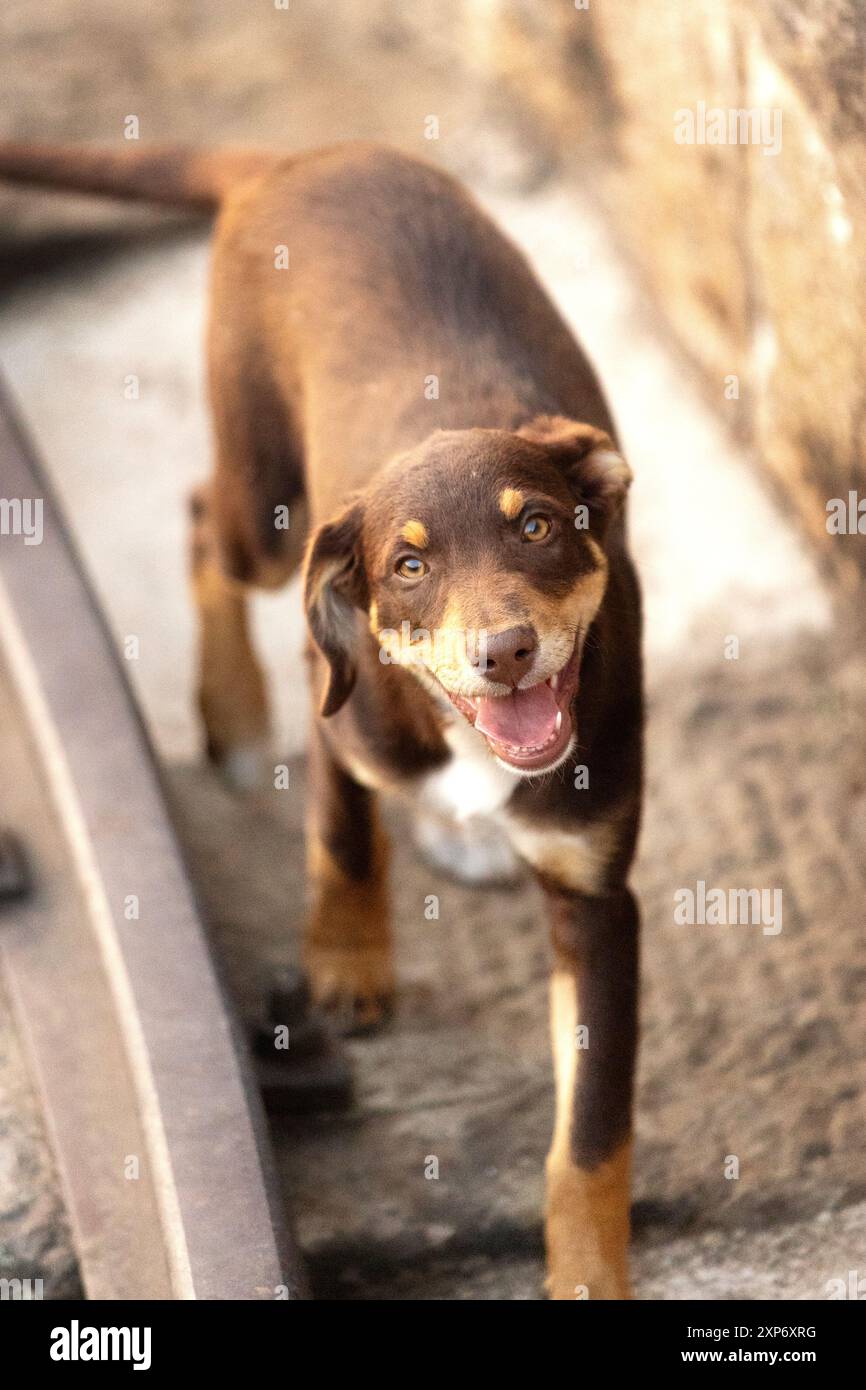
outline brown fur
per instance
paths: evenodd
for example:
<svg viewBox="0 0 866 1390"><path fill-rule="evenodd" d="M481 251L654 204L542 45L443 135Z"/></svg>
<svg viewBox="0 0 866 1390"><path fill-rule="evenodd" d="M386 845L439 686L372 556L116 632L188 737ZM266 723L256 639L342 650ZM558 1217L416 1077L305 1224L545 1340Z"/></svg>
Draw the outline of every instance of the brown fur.
<svg viewBox="0 0 866 1390"><path fill-rule="evenodd" d="M314 897L306 955L316 994L357 1027L377 1021L389 1007L393 986L385 880L386 849L378 827L375 787L416 792L450 761L447 682L483 680L483 673L383 664L381 632L452 625L533 633L540 655L576 640L581 679L571 706L580 738L574 756L591 769L589 787L575 791L568 769L513 781L504 822L519 827L548 902L560 983L570 981L591 1045L572 1072L561 1024L554 1044L559 1086L556 1133L548 1165L547 1235L551 1296L620 1297L627 1292L628 1162L637 987L637 912L625 885L637 836L642 766L639 596L626 546L623 501L630 474L617 453L611 417L588 361L522 257L447 174L392 151L361 143L294 157L192 154L186 151L71 151L0 144L0 174L24 182L211 208L218 205L210 295L208 367L216 446L213 483L193 522L194 588L202 629L200 699L211 750L218 757L263 732L266 703L238 585L284 583L296 565L310 524L305 580L312 686L320 708L311 749L309 860ZM523 543L524 503L550 519L551 533L532 545ZM401 579L394 568L408 544L423 552L424 579ZM283 507L292 517L288 532L274 524ZM589 524L575 527L575 507L585 507ZM424 387L433 374L440 380L436 399Z"/></svg>

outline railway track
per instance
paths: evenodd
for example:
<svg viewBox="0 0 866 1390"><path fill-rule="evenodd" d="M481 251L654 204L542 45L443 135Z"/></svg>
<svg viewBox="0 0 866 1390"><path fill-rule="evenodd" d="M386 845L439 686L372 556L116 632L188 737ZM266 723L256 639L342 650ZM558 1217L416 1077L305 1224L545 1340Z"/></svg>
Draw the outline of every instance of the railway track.
<svg viewBox="0 0 866 1390"><path fill-rule="evenodd" d="M0 501L40 503L38 543L35 511L6 506L0 546L0 751L3 789L0 833L0 962L39 1089L74 1237L85 1293L92 1299L272 1299L304 1296L303 1275L284 1218L261 1107L245 1045L220 986L192 888L166 812L157 766L119 661L48 486L5 397L0 391ZM13 533L15 516L31 520L30 535Z"/></svg>

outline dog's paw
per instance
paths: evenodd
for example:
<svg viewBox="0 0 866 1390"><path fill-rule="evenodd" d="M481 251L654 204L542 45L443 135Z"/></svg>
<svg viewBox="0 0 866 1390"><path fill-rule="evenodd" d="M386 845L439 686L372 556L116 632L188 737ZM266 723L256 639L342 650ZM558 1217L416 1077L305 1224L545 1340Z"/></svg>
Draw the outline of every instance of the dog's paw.
<svg viewBox="0 0 866 1390"><path fill-rule="evenodd" d="M458 823L419 811L414 819L414 835L416 846L429 865L462 883L477 886L493 885L506 886L518 882L522 872L520 863L506 838L496 825L479 817Z"/></svg>
<svg viewBox="0 0 866 1390"><path fill-rule="evenodd" d="M315 947L308 950L305 962L314 1001L328 1016L334 1029L346 1037L371 1032L384 1025L394 1012L395 985L391 957L389 951Z"/></svg>

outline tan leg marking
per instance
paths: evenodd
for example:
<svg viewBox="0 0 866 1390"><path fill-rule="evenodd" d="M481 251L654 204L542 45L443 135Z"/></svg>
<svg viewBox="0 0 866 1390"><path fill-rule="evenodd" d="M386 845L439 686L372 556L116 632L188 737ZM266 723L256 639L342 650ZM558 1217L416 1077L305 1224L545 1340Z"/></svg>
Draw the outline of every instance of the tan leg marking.
<svg viewBox="0 0 866 1390"><path fill-rule="evenodd" d="M577 1045L576 1031L579 1021L576 977L571 970L556 969L551 980L551 1032L556 1081L556 1117L553 1139L546 1166L547 1194L545 1223L548 1267L548 1293L553 1300L597 1299L623 1299L629 1297L628 1262L630 1170L630 1141L626 1141L610 1157L591 1170L578 1168L572 1155L572 1123L574 1098L582 1052Z"/></svg>
<svg viewBox="0 0 866 1390"><path fill-rule="evenodd" d="M313 831L308 839L308 870L314 898L304 945L304 963L309 975L314 999L333 1015L338 1026L345 1032L365 1031L381 1023L392 1009L395 991L392 943L386 883L386 844L377 833L370 878L360 881L347 875Z"/></svg>

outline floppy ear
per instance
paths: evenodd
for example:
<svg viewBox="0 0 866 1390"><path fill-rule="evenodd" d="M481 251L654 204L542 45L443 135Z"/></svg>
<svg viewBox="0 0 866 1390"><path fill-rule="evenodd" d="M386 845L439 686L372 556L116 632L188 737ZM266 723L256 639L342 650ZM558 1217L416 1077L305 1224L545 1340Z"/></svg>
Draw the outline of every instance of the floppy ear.
<svg viewBox="0 0 866 1390"><path fill-rule="evenodd" d="M607 433L590 425L577 422L561 416L542 415L537 417L517 431L518 435L545 446L567 473L576 492L589 508L601 514L606 523L622 504L633 476L630 468Z"/></svg>
<svg viewBox="0 0 866 1390"><path fill-rule="evenodd" d="M357 501L316 531L309 546L305 570L305 610L311 634L329 664L329 675L320 710L322 717L329 717L340 709L352 691L356 679L355 648L357 637L356 611L367 608L369 597L361 547L362 504Z"/></svg>

